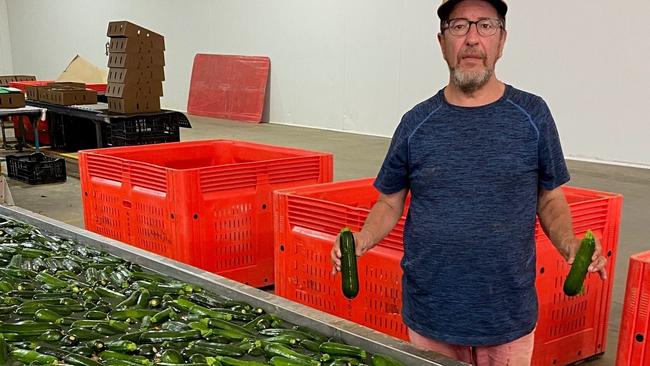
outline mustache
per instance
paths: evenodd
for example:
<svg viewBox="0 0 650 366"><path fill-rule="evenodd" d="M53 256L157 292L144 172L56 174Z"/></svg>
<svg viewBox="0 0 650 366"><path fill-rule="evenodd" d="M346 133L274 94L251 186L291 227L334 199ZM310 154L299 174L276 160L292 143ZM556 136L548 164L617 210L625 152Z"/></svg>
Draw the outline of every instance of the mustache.
<svg viewBox="0 0 650 366"><path fill-rule="evenodd" d="M486 56L481 50L477 49L467 48L462 51L459 55L459 59L461 59L465 57L478 57L482 59L486 59Z"/></svg>

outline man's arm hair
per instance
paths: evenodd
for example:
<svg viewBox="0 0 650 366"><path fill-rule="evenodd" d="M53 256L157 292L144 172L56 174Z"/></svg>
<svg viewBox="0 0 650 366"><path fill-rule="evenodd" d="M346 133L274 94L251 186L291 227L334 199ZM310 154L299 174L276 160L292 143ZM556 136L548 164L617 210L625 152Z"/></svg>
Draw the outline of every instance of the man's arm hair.
<svg viewBox="0 0 650 366"><path fill-rule="evenodd" d="M405 188L395 193L389 194L380 194L377 202L373 205L360 233L366 234L371 246L367 250L374 246L390 233L393 228L401 217L403 213L406 198L408 190Z"/></svg>
<svg viewBox="0 0 650 366"><path fill-rule="evenodd" d="M561 254L568 260L571 253L570 245L575 237L573 229L571 213L565 196L560 186L552 190L539 189L537 212L542 229Z"/></svg>

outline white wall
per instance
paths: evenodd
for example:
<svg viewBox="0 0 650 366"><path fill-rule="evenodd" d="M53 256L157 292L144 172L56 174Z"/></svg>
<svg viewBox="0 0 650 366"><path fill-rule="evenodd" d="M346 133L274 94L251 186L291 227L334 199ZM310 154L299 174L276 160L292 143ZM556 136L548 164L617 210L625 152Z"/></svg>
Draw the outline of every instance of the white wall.
<svg viewBox="0 0 650 366"><path fill-rule="evenodd" d="M0 0L0 75L12 74L13 72L10 38L8 18L7 7L6 0Z"/></svg>
<svg viewBox="0 0 650 366"><path fill-rule="evenodd" d="M413 105L433 94L446 83L448 75L435 39L438 23L435 13L439 0L204 0L184 1L162 0L115 0L108 2L73 0L0 0L8 5L14 72L33 73L42 79L55 78L77 53L100 66L107 62L104 54L105 32L108 21L127 19L166 36L166 74L164 107L185 110L193 58L196 53L267 55L271 58L270 121L276 122L390 136L402 114ZM547 1L511 0L508 21L509 37L504 57L497 69L498 76L508 83L543 96L550 105L561 133L565 154L569 156L650 165L650 151L647 106L650 99L650 73L648 69L650 24L645 18L650 12L650 2L643 0L621 2L606 0Z"/></svg>

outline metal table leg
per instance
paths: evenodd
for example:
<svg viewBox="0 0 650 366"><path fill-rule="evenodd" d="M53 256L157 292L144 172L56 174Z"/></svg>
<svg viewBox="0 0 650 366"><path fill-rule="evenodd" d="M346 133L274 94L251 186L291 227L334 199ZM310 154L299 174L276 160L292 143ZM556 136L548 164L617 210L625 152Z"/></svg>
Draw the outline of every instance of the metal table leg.
<svg viewBox="0 0 650 366"><path fill-rule="evenodd" d="M40 152L39 137L38 126L38 122L40 119L40 117L36 116L32 117L30 117L30 121L33 127L34 131L35 148L35 152Z"/></svg>
<svg viewBox="0 0 650 366"><path fill-rule="evenodd" d="M17 140L16 148L18 152L22 152L24 146L25 148L26 144L26 132L24 126L22 115L19 119L19 124L20 138L15 139Z"/></svg>

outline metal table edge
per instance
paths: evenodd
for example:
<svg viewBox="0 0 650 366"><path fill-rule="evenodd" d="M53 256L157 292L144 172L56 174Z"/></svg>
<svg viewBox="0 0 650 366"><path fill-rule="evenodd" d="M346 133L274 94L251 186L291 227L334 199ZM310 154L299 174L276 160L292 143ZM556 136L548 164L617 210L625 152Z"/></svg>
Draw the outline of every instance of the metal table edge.
<svg viewBox="0 0 650 366"><path fill-rule="evenodd" d="M380 353L392 356L408 365L437 366L468 366L468 364L447 358L435 352L422 350L408 343L341 318L323 312L217 275L158 255L71 225L55 220L16 206L0 205L0 214L32 225L48 233L73 240L85 245L105 251L154 271L175 277L180 280L201 286L207 290L249 303L262 308L266 311L274 313L293 324L307 326L328 336L339 338L347 343L356 345L372 353Z"/></svg>

